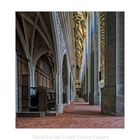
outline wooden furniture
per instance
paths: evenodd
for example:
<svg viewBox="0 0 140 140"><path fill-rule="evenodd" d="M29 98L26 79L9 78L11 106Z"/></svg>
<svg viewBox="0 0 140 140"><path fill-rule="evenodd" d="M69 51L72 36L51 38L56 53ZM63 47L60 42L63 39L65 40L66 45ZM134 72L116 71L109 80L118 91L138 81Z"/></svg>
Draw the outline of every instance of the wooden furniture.
<svg viewBox="0 0 140 140"><path fill-rule="evenodd" d="M55 111L56 109L55 105L56 103L55 98L55 94L54 90L50 90L46 92L46 112L49 111Z"/></svg>
<svg viewBox="0 0 140 140"><path fill-rule="evenodd" d="M53 90L48 90L47 88L43 87L37 87L36 90L36 95L31 96L30 99L30 111L34 112L33 111L45 112L46 115L52 111L55 111L56 109L56 98L55 91Z"/></svg>

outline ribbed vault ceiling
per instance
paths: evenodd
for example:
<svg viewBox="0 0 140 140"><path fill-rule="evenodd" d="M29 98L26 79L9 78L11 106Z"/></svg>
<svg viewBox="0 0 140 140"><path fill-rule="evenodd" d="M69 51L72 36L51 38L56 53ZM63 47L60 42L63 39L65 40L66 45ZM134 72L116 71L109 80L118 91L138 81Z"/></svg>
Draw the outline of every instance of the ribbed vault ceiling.
<svg viewBox="0 0 140 140"><path fill-rule="evenodd" d="M46 53L50 62L54 63L54 47L53 40L52 29L50 19L50 13L48 12L17 12L16 15L16 22L17 36L19 36L20 40L22 40L23 47L25 47L25 51L26 51L29 57L28 59L32 59L34 62L42 55Z"/></svg>

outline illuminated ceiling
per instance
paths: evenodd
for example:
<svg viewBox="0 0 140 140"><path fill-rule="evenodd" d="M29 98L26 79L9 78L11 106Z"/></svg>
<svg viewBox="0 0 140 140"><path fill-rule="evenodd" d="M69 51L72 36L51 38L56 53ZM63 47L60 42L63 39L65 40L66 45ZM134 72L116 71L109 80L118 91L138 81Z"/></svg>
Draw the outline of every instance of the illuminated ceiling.
<svg viewBox="0 0 140 140"><path fill-rule="evenodd" d="M82 63L83 53L84 48L85 44L86 27L87 13L85 12L74 12L74 29L75 45L75 50L76 62L76 66L80 68Z"/></svg>

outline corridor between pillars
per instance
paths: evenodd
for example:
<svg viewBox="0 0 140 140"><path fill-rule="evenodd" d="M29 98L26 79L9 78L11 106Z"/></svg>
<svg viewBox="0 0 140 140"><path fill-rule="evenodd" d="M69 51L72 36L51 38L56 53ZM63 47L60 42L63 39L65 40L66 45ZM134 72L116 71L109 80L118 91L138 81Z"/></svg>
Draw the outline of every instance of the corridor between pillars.
<svg viewBox="0 0 140 140"><path fill-rule="evenodd" d="M116 117L107 115L103 115L101 112L101 108L98 106L96 106L90 105L86 102L82 100L84 99L78 98L72 104L65 107L64 112L63 114L60 114L56 116L50 116L38 118L39 117L26 117L22 118L22 117L16 119L16 127L19 128L124 128L124 118L122 117Z"/></svg>

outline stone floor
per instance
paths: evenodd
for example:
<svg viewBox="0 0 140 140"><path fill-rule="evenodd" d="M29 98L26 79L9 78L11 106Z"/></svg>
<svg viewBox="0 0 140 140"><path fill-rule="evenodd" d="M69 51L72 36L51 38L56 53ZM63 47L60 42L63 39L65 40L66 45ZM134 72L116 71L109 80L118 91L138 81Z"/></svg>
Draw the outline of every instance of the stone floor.
<svg viewBox="0 0 140 140"><path fill-rule="evenodd" d="M17 117L16 120L16 128L124 128L124 117L120 117L105 115L101 114L101 111L99 106L88 105L88 103L86 103L80 99L76 99L72 104L65 107L64 113L56 116L35 117Z"/></svg>

